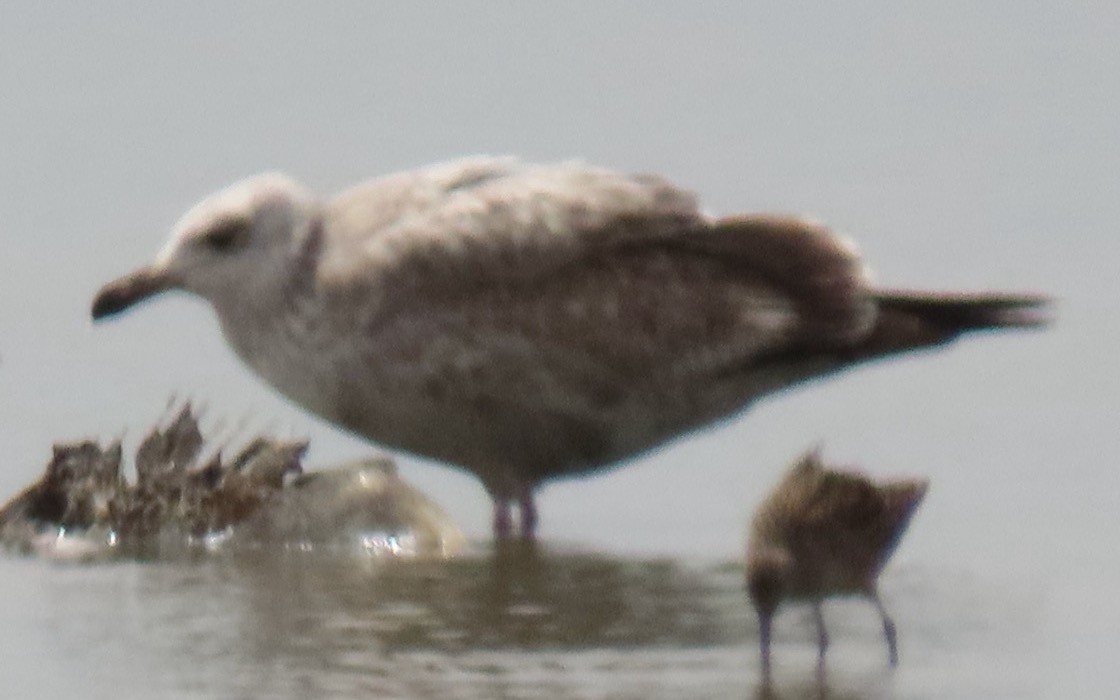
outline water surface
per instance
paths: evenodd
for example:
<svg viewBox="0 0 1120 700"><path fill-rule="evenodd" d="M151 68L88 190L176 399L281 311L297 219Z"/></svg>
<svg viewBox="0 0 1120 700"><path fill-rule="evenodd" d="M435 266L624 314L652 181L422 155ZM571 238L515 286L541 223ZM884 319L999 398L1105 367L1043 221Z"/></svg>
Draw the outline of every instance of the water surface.
<svg viewBox="0 0 1120 700"><path fill-rule="evenodd" d="M80 565L7 558L0 563L0 577L19 586L4 597L0 614L20 636L5 635L4 657L9 683L21 696L115 698L165 697L592 698L727 698L760 696L756 627L742 590L738 563L629 558L544 546L534 549L479 550L453 561L397 561L293 551L207 555L180 561ZM815 635L807 610L792 607L780 614L776 633L774 697L932 697L1031 696L1038 688L1039 600L1005 592L977 577L908 567L888 575L883 592L900 628L901 667L890 671L874 610L859 601L841 601L825 606L832 639L827 676L821 681L814 673Z"/></svg>

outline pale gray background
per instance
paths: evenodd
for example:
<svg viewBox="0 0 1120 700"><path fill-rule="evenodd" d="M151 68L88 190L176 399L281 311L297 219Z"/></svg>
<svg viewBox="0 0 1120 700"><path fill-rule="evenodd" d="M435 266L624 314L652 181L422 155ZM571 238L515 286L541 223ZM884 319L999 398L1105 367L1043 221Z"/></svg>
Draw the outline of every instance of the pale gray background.
<svg viewBox="0 0 1120 700"><path fill-rule="evenodd" d="M39 474L54 440L85 436L138 438L174 394L206 402L210 417L312 438L311 465L326 465L373 449L290 406L238 364L202 303L183 297L161 299L111 324L92 327L87 310L97 286L153 257L177 217L198 199L242 176L282 168L322 194L363 178L470 153L512 153L536 160L578 158L621 169L662 173L697 191L713 212L772 210L812 214L854 238L884 286L1041 291L1058 297L1057 323L1046 332L974 337L950 349L866 368L765 401L742 418L604 476L548 486L540 498L543 537L612 551L737 557L748 512L792 457L819 440L831 456L880 473L929 474L933 488L898 559L970 572L1031 601L1057 673L1069 682L1116 673L1106 651L1120 641L1118 525L1116 331L1120 208L1120 13L1112 3L969 2L926 3L661 3L506 4L250 3L0 3L0 433L4 449L0 495L9 495ZM489 503L479 485L460 473L404 457L404 475L443 503L474 539L489 534Z"/></svg>

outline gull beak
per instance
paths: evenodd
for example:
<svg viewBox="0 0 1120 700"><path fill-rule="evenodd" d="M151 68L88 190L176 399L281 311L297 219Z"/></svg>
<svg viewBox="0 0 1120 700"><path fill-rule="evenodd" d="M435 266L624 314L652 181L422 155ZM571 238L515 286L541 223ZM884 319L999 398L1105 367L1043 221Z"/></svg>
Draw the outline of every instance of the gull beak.
<svg viewBox="0 0 1120 700"><path fill-rule="evenodd" d="M122 312L148 298L172 287L172 281L164 269L153 265L138 270L122 277L102 287L94 299L91 310L92 319L96 321Z"/></svg>

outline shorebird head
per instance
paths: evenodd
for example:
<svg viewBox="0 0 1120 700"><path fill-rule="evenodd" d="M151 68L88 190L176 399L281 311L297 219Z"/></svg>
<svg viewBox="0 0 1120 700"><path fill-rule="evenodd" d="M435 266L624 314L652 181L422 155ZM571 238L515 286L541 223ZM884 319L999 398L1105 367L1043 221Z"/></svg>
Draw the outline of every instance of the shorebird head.
<svg viewBox="0 0 1120 700"><path fill-rule="evenodd" d="M793 566L792 558L785 551L775 547L768 547L750 553L747 563L746 586L749 597L760 616L769 617L786 596L789 579Z"/></svg>
<svg viewBox="0 0 1120 700"><path fill-rule="evenodd" d="M108 284L98 292L92 306L92 317L96 320L117 314L152 296L169 289L182 289L203 297L218 307L250 298L272 285L284 285L317 223L318 209L315 199L300 185L280 174L265 174L241 181L207 198L186 213L176 225L169 241L154 262Z"/></svg>

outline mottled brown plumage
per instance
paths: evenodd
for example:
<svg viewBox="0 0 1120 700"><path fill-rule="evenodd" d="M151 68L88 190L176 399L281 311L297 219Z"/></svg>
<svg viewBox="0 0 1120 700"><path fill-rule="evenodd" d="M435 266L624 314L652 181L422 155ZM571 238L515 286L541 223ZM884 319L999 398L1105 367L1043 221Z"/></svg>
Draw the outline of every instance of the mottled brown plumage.
<svg viewBox="0 0 1120 700"><path fill-rule="evenodd" d="M198 544L258 550L262 547L309 548L392 556L450 556L462 547L463 537L444 510L398 476L393 462L385 457L340 465L320 472L303 473L302 458L308 443L258 436L226 460L216 451L208 459L194 411L186 404L164 428L154 427L142 440L135 454L136 479L130 482L122 473L122 451L119 441L104 447L90 440L57 445L42 477L0 507L0 547L72 560L116 556L174 556Z"/></svg>
<svg viewBox="0 0 1120 700"><path fill-rule="evenodd" d="M891 556L928 487L928 481L915 479L875 483L863 474L829 469L822 464L818 450L803 455L757 510L750 527L746 559L747 591L759 617L763 674L768 681L770 672L770 633L772 617L783 600L812 602L818 630L819 665L823 669L827 640L821 608L823 598L837 595L861 595L873 601L882 619L891 665L897 664L896 630L877 593L878 574Z"/></svg>
<svg viewBox="0 0 1120 700"><path fill-rule="evenodd" d="M184 289L210 302L233 349L260 376L289 398L328 421L385 446L465 468L480 478L494 500L496 533L510 532L510 503L520 503L523 534L532 535L536 520L532 491L548 479L598 471L741 411L764 395L871 359L948 342L967 330L1040 325L1045 299L1032 295L945 295L873 289L852 246L818 224L792 217L751 215L717 218L702 212L694 195L657 176L626 174L576 163L534 165L507 158L476 158L375 179L324 200L280 174L251 178L205 200L184 216L157 262L104 287L93 302L93 318L109 317L163 290Z"/></svg>
<svg viewBox="0 0 1120 700"><path fill-rule="evenodd" d="M0 542L21 540L15 533L40 530L79 533L97 528L109 534L127 548L141 548L153 543L160 532L177 532L197 538L220 532L246 519L283 488L283 473L298 474L303 470L300 462L307 443L258 438L227 462L216 455L204 464L199 459L204 443L193 411L188 403L165 428L154 427L139 444L135 457L136 481L130 484L122 474L122 451L119 441L103 448L91 440L55 445L52 459L43 477L0 508Z"/></svg>

